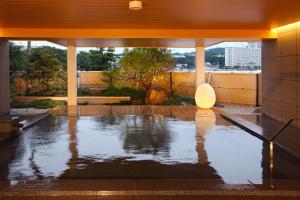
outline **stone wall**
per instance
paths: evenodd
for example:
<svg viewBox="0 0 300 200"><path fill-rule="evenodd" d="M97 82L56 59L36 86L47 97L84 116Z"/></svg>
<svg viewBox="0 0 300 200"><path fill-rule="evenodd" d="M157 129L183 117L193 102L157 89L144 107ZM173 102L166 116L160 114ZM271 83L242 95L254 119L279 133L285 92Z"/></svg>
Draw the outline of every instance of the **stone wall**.
<svg viewBox="0 0 300 200"><path fill-rule="evenodd" d="M217 99L217 102L224 103L234 103L239 104L256 105L256 104L260 105L259 88L259 79L260 75L255 73L235 73L217 72L211 74L211 79L210 83L215 90ZM209 75L210 74L206 74L207 80Z"/></svg>
<svg viewBox="0 0 300 200"><path fill-rule="evenodd" d="M78 83L81 88L84 88L94 86L107 86L107 82L106 84L103 80L104 77L102 72L96 71L90 71L84 72L86 71L81 71L80 70L79 75Z"/></svg>
<svg viewBox="0 0 300 200"><path fill-rule="evenodd" d="M260 82L261 75L256 73L242 72L212 72L211 75L208 73L206 73L206 80L208 80L210 76L210 84L215 88L218 103L230 103L252 105L261 105L261 80ZM170 72L164 75L163 79L154 84L154 86L164 87L167 91L170 87L170 80L172 79L172 86L176 95L188 96L193 97L195 93L195 72L173 72L170 79ZM103 72L79 72L78 83L79 88L96 87L108 87L107 83L102 81L103 77ZM23 94L26 93L26 85L21 78L16 79L16 89L19 94Z"/></svg>
<svg viewBox="0 0 300 200"><path fill-rule="evenodd" d="M210 83L215 89L217 98L217 102L222 103L232 103L252 105L260 104L261 100L259 94L261 90L259 90L259 80L257 83L257 78L260 78L260 74L255 73L239 72L212 72L210 79ZM195 93L195 72L172 72L172 81L174 92L178 95L189 96L193 97ZM107 85L102 80L103 76L102 72L79 72L79 79L80 87L98 86L102 87ZM170 89L170 73L167 73L160 81L153 85L163 87L166 89ZM210 73L206 73L206 79L207 81Z"/></svg>
<svg viewBox="0 0 300 200"><path fill-rule="evenodd" d="M284 27L279 30L277 40L264 40L262 44L262 65L263 101L262 99L263 112L267 115L277 120L285 122L291 118L295 119L293 124L300 127L300 26L294 25L289 25L291 26Z"/></svg>

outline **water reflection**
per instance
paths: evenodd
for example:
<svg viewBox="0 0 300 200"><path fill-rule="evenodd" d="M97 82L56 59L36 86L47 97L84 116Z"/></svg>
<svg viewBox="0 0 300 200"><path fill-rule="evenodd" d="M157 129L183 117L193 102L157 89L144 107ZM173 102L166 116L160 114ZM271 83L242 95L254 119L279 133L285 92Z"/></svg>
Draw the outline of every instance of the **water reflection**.
<svg viewBox="0 0 300 200"><path fill-rule="evenodd" d="M78 149L80 157L100 161L110 160L118 157L127 158L127 160L153 160L165 163L174 163L178 162L195 163L197 162L197 153L195 150L196 143L195 138L195 128L193 122L180 121L173 118L167 117L160 115L138 116L132 115L127 115L125 116L97 116L95 120L94 117L80 117L77 124ZM104 126L99 124L107 121L112 122L112 120L104 118L115 118L110 125L102 128ZM89 127L87 131L85 130Z"/></svg>
<svg viewBox="0 0 300 200"><path fill-rule="evenodd" d="M66 137L66 119L60 119L53 118L46 122L42 123L41 126L37 126L33 128L28 132L27 132L18 139L7 145L14 146L15 149L11 160L7 164L9 167L9 171L7 175L7 178L12 180L17 179L38 179L51 178L58 177L62 172L68 168L67 162L70 158L69 153L66 148L69 142L65 139Z"/></svg>
<svg viewBox="0 0 300 200"><path fill-rule="evenodd" d="M274 153L273 148L274 150L273 143L274 142L270 142L269 147L270 155L269 153L270 165L269 163L270 169L270 174L269 172L270 176L269 174L270 182L270 187L273 188L274 188L273 181L273 166L274 168L273 163L273 157Z"/></svg>
<svg viewBox="0 0 300 200"><path fill-rule="evenodd" d="M208 162L208 159L207 154L205 148L205 136L208 134L212 133L216 124L216 117L215 113L211 110L205 110L199 109L196 113L195 118L195 122L197 135L196 137L197 145L198 159L198 163L202 164Z"/></svg>
<svg viewBox="0 0 300 200"><path fill-rule="evenodd" d="M214 179L230 183L234 182L245 183L249 180L255 183L264 183L264 179L269 179L272 172L274 178L300 178L300 163L275 147L272 155L268 145L222 119L211 110L184 111L181 107L170 112L169 108L164 108L165 116L156 111L152 110L150 115L115 115L68 117L52 117L26 132L19 139L0 147L0 153L6 156L0 156L0 179L25 180L63 178L193 178ZM270 154L273 158L272 168L270 168Z"/></svg>
<svg viewBox="0 0 300 200"><path fill-rule="evenodd" d="M70 169L76 169L77 167L78 154L77 145L77 117L73 116L69 116L68 119L68 129L70 137L69 142L69 150L71 154L71 158L69 162L68 163Z"/></svg>
<svg viewBox="0 0 300 200"><path fill-rule="evenodd" d="M168 156L170 147L170 143L172 139L172 135L170 131L169 132L168 122L163 116L157 115L156 116L142 117L134 116L126 121L126 124L121 134L121 139L123 142L123 148L127 153L142 154L148 154L157 155L159 152L163 157Z"/></svg>

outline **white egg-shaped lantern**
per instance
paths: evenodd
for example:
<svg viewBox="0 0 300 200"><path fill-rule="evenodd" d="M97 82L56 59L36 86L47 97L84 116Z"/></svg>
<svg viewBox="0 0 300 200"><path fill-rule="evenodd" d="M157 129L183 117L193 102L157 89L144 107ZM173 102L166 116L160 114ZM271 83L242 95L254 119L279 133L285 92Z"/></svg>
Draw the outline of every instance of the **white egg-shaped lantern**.
<svg viewBox="0 0 300 200"><path fill-rule="evenodd" d="M216 97L214 89L209 84L205 83L204 83L199 86L198 87L196 91L195 97L196 105L201 108L205 108L207 109L213 107L216 101Z"/></svg>

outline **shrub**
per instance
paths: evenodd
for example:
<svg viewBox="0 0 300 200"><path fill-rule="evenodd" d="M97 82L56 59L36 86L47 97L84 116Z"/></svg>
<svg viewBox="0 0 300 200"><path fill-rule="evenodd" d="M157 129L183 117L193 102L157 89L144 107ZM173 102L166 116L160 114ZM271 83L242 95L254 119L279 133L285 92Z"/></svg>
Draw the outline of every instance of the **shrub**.
<svg viewBox="0 0 300 200"><path fill-rule="evenodd" d="M48 99L44 99L46 100L36 100L31 103L31 105L33 108L40 109L44 109L53 108L59 105L63 105L66 103L63 101L56 101Z"/></svg>
<svg viewBox="0 0 300 200"><path fill-rule="evenodd" d="M122 88L108 87L107 90L100 94L99 96L129 96L131 97L131 101L141 101L143 105L144 104L146 93L146 91L142 89L124 88Z"/></svg>
<svg viewBox="0 0 300 200"><path fill-rule="evenodd" d="M31 106L31 104L29 103L25 103L15 102L11 102L11 108L17 108L15 109L24 108L30 108Z"/></svg>
<svg viewBox="0 0 300 200"><path fill-rule="evenodd" d="M63 101L56 101L48 99L44 100L36 100L30 103L26 103L12 102L11 105L12 108L29 108L44 109L53 108L59 105L63 105L66 103Z"/></svg>
<svg viewBox="0 0 300 200"><path fill-rule="evenodd" d="M67 91L65 90L48 90L44 91L41 91L29 93L27 96L65 96L67 95Z"/></svg>
<svg viewBox="0 0 300 200"><path fill-rule="evenodd" d="M92 96L92 94L88 88L79 88L77 91L77 95L80 96Z"/></svg>

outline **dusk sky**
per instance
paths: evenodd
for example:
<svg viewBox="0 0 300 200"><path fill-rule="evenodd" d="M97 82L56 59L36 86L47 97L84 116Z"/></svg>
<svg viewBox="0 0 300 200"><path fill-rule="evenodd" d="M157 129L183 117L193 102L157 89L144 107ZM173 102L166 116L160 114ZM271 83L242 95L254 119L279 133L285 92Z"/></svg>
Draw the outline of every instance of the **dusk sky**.
<svg viewBox="0 0 300 200"><path fill-rule="evenodd" d="M226 43L222 43L205 48L207 49L219 47L244 47L248 44L245 42L224 42ZM32 47L45 46L50 46L63 49L66 47L62 46L52 43L45 41L32 41ZM170 48L172 52L180 52L178 53L192 52L196 50L193 48ZM27 41L15 41L13 42L19 45L27 46ZM77 51L87 51L91 49L96 49L94 48L77 48ZM115 48L115 52L118 53L122 53L124 49L125 48Z"/></svg>

